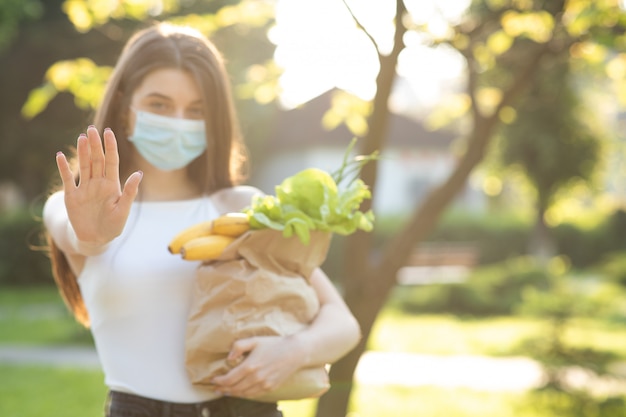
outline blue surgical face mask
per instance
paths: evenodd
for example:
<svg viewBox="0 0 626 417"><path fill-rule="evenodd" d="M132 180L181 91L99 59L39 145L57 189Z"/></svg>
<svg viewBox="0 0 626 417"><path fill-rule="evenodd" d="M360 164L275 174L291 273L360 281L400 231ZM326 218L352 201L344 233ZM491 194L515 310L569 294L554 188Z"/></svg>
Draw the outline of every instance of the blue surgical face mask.
<svg viewBox="0 0 626 417"><path fill-rule="evenodd" d="M133 133L128 138L134 145L139 153L151 164L161 170L168 171L183 168L203 153L207 146L204 120L195 120L174 118L136 110L136 119Z"/></svg>

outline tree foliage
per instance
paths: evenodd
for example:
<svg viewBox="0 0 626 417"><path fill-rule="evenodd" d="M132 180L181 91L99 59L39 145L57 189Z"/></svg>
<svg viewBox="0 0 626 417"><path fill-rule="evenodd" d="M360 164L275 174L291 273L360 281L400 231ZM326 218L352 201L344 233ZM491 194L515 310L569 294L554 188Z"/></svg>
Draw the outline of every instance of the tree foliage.
<svg viewBox="0 0 626 417"><path fill-rule="evenodd" d="M115 26L115 21L124 19L139 22L155 18L193 26L208 36L214 35L218 30L233 26L248 27L262 27L267 25L272 15L273 9L268 2L247 0L232 5L224 6L213 12L196 13L196 8L183 8L178 0L147 1L125 1L113 2L105 0L65 0L62 8L77 31L84 33L97 28L101 28L109 24ZM27 118L34 117L45 109L50 101L59 93L68 92L74 96L77 107L92 109L96 107L109 74L112 70L111 66L97 66L88 58L81 57L55 63L46 72L44 84L32 91L22 109L22 115ZM196 6L200 11L204 8Z"/></svg>
<svg viewBox="0 0 626 417"><path fill-rule="evenodd" d="M571 71L568 63L556 60L535 79L516 110L516 120L503 128L502 139L504 165L520 166L537 191L538 206L543 213L548 208L558 191L574 182L591 180L601 156L602 132L593 131L588 121L589 106L583 105L578 93L574 88Z"/></svg>
<svg viewBox="0 0 626 417"><path fill-rule="evenodd" d="M88 123L94 108L100 100L100 92L126 40L133 32L155 20L186 21L210 35L225 54L229 71L241 97L264 99L266 103L274 99L275 65L266 64L272 53L272 45L265 36L271 8L268 2L229 2L199 1L177 2L175 8L157 10L137 5L157 4L158 1L113 2L51 0L41 3L41 13L35 18L18 21L13 10L17 2L0 2L0 18L11 15L17 29L0 50L0 124L2 128L0 144L0 182L10 182L19 185L26 199L42 198L55 175L54 155L57 150L67 150ZM256 129L247 137L252 137L264 129L262 120L268 113L252 99L237 102L247 116L243 128L254 125ZM105 4L134 6L132 14L123 7L119 13L100 18L99 6ZM90 30L75 17L76 25L67 17L71 7L75 16L89 14ZM259 155L255 148L255 141L251 141L252 151ZM24 7L29 2L19 2Z"/></svg>
<svg viewBox="0 0 626 417"><path fill-rule="evenodd" d="M10 45L17 35L21 22L40 18L43 13L43 5L41 1L37 0L4 0L0 8L0 53Z"/></svg>

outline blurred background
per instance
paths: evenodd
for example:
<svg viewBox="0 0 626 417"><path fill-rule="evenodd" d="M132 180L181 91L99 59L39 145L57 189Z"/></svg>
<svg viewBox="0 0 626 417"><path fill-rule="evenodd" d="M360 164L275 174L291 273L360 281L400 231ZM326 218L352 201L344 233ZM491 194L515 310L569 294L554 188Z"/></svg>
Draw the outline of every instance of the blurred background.
<svg viewBox="0 0 626 417"><path fill-rule="evenodd" d="M335 238L324 268L340 289L363 328L363 343L331 368L332 389L320 399L283 403L286 417L339 416L535 416L626 417L626 185L624 129L626 94L626 6L622 0L240 0L1 0L0 5L0 395L0 416L100 416L105 391L97 364L90 361L93 345L88 331L72 321L53 285L41 222L41 209L47 195L59 184L53 156L60 150L68 152L89 123L109 73L129 35L157 20L195 26L213 40L225 55L251 160L249 183L268 193L287 176L307 167L337 169L352 138L358 137L355 154L379 153L381 158L364 166L360 177L372 188L375 231Z"/></svg>

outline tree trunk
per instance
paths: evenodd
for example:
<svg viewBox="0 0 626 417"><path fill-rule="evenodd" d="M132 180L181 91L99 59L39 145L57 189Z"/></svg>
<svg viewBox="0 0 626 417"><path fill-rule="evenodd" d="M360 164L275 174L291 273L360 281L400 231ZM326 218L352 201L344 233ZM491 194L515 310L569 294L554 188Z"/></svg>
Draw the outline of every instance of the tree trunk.
<svg viewBox="0 0 626 417"><path fill-rule="evenodd" d="M549 260L557 254L556 246L552 235L550 229L546 223L545 218L547 204L542 202L540 198L538 203L535 224L530 239L528 251L533 256L542 264L545 265L549 262Z"/></svg>
<svg viewBox="0 0 626 417"><path fill-rule="evenodd" d="M364 350L376 316L382 307L389 291L393 284L387 283L388 288L381 293L372 293L372 288L376 288L375 282L385 280L371 272L373 264L369 255L372 249L372 236L368 233L358 232L346 238L346 252L343 263L344 297L346 302L359 322L362 334L362 339L356 348L341 360L332 366L330 373L331 389L319 400L316 413L316 417L344 417L347 412L352 388L354 372ZM388 103L396 76L396 68L399 55L404 48L403 37L407 30L403 21L406 10L403 0L397 0L396 5L394 45L391 53L387 56L379 55L380 70L376 80L377 88L372 111L368 121L369 130L361 145L361 153L367 155L383 149L388 127L389 113ZM374 196L378 165L375 160L364 166L361 172L361 178L367 184ZM363 203L363 210L371 209L371 200Z"/></svg>
<svg viewBox="0 0 626 417"><path fill-rule="evenodd" d="M502 100L493 114L485 116L473 105L473 126L467 141L466 151L447 180L428 194L413 214L406 227L391 240L377 257L373 255L371 235L367 233L358 232L346 238L346 252L343 263L344 298L360 324L363 338L355 349L332 366L330 374L331 388L317 403L316 417L346 417L353 385L353 377L360 358L366 347L369 336L378 314L384 305L391 290L395 285L397 272L405 263L413 249L433 231L440 217L455 197L464 187L471 172L483 159L498 122L498 112L505 106L511 105L512 101L528 84L541 58L549 50L545 44L535 51L502 96ZM393 83L398 56L403 48L402 37L406 30L401 22L405 11L402 0L397 0L395 48L389 56L379 56L381 67L377 81L377 91L369 124L370 130L364 141L362 148L364 155L383 148L389 114L388 101ZM363 168L361 177L374 193L378 164L374 161ZM474 98L477 76L470 62L468 80L469 94ZM370 208L371 202L367 202L366 208Z"/></svg>
<svg viewBox="0 0 626 417"><path fill-rule="evenodd" d="M485 124L490 130L477 129L478 134L474 135L471 140L475 144L459 163L447 182L430 193L418 210L414 214L408 225L385 249L381 260L367 268L363 268L363 259L369 259L368 252L357 254L355 249L362 244L363 236L354 235L347 240L348 252L354 255L345 258L346 270L360 271L356 274L345 275L346 282L344 298L359 322L363 335L361 342L351 353L332 366L330 377L333 387L318 401L317 417L344 417L347 411L352 387L352 380L359 358L365 350L366 344L379 311L384 306L390 291L395 285L395 279L397 272L404 264L415 245L422 240L434 229L439 217L446 207L463 188L471 171L480 161L491 136L490 131L494 126L486 120Z"/></svg>

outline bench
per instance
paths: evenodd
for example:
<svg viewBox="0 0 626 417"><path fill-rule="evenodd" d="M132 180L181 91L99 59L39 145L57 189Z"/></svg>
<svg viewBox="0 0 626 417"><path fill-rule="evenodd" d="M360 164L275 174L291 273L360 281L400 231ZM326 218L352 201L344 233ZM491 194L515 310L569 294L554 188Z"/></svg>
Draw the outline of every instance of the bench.
<svg viewBox="0 0 626 417"><path fill-rule="evenodd" d="M410 255L406 265L399 270L396 278L398 283L402 285L414 285L438 283L452 283L464 281L472 268L476 266L480 255L477 246L471 242L429 242L419 245Z"/></svg>

